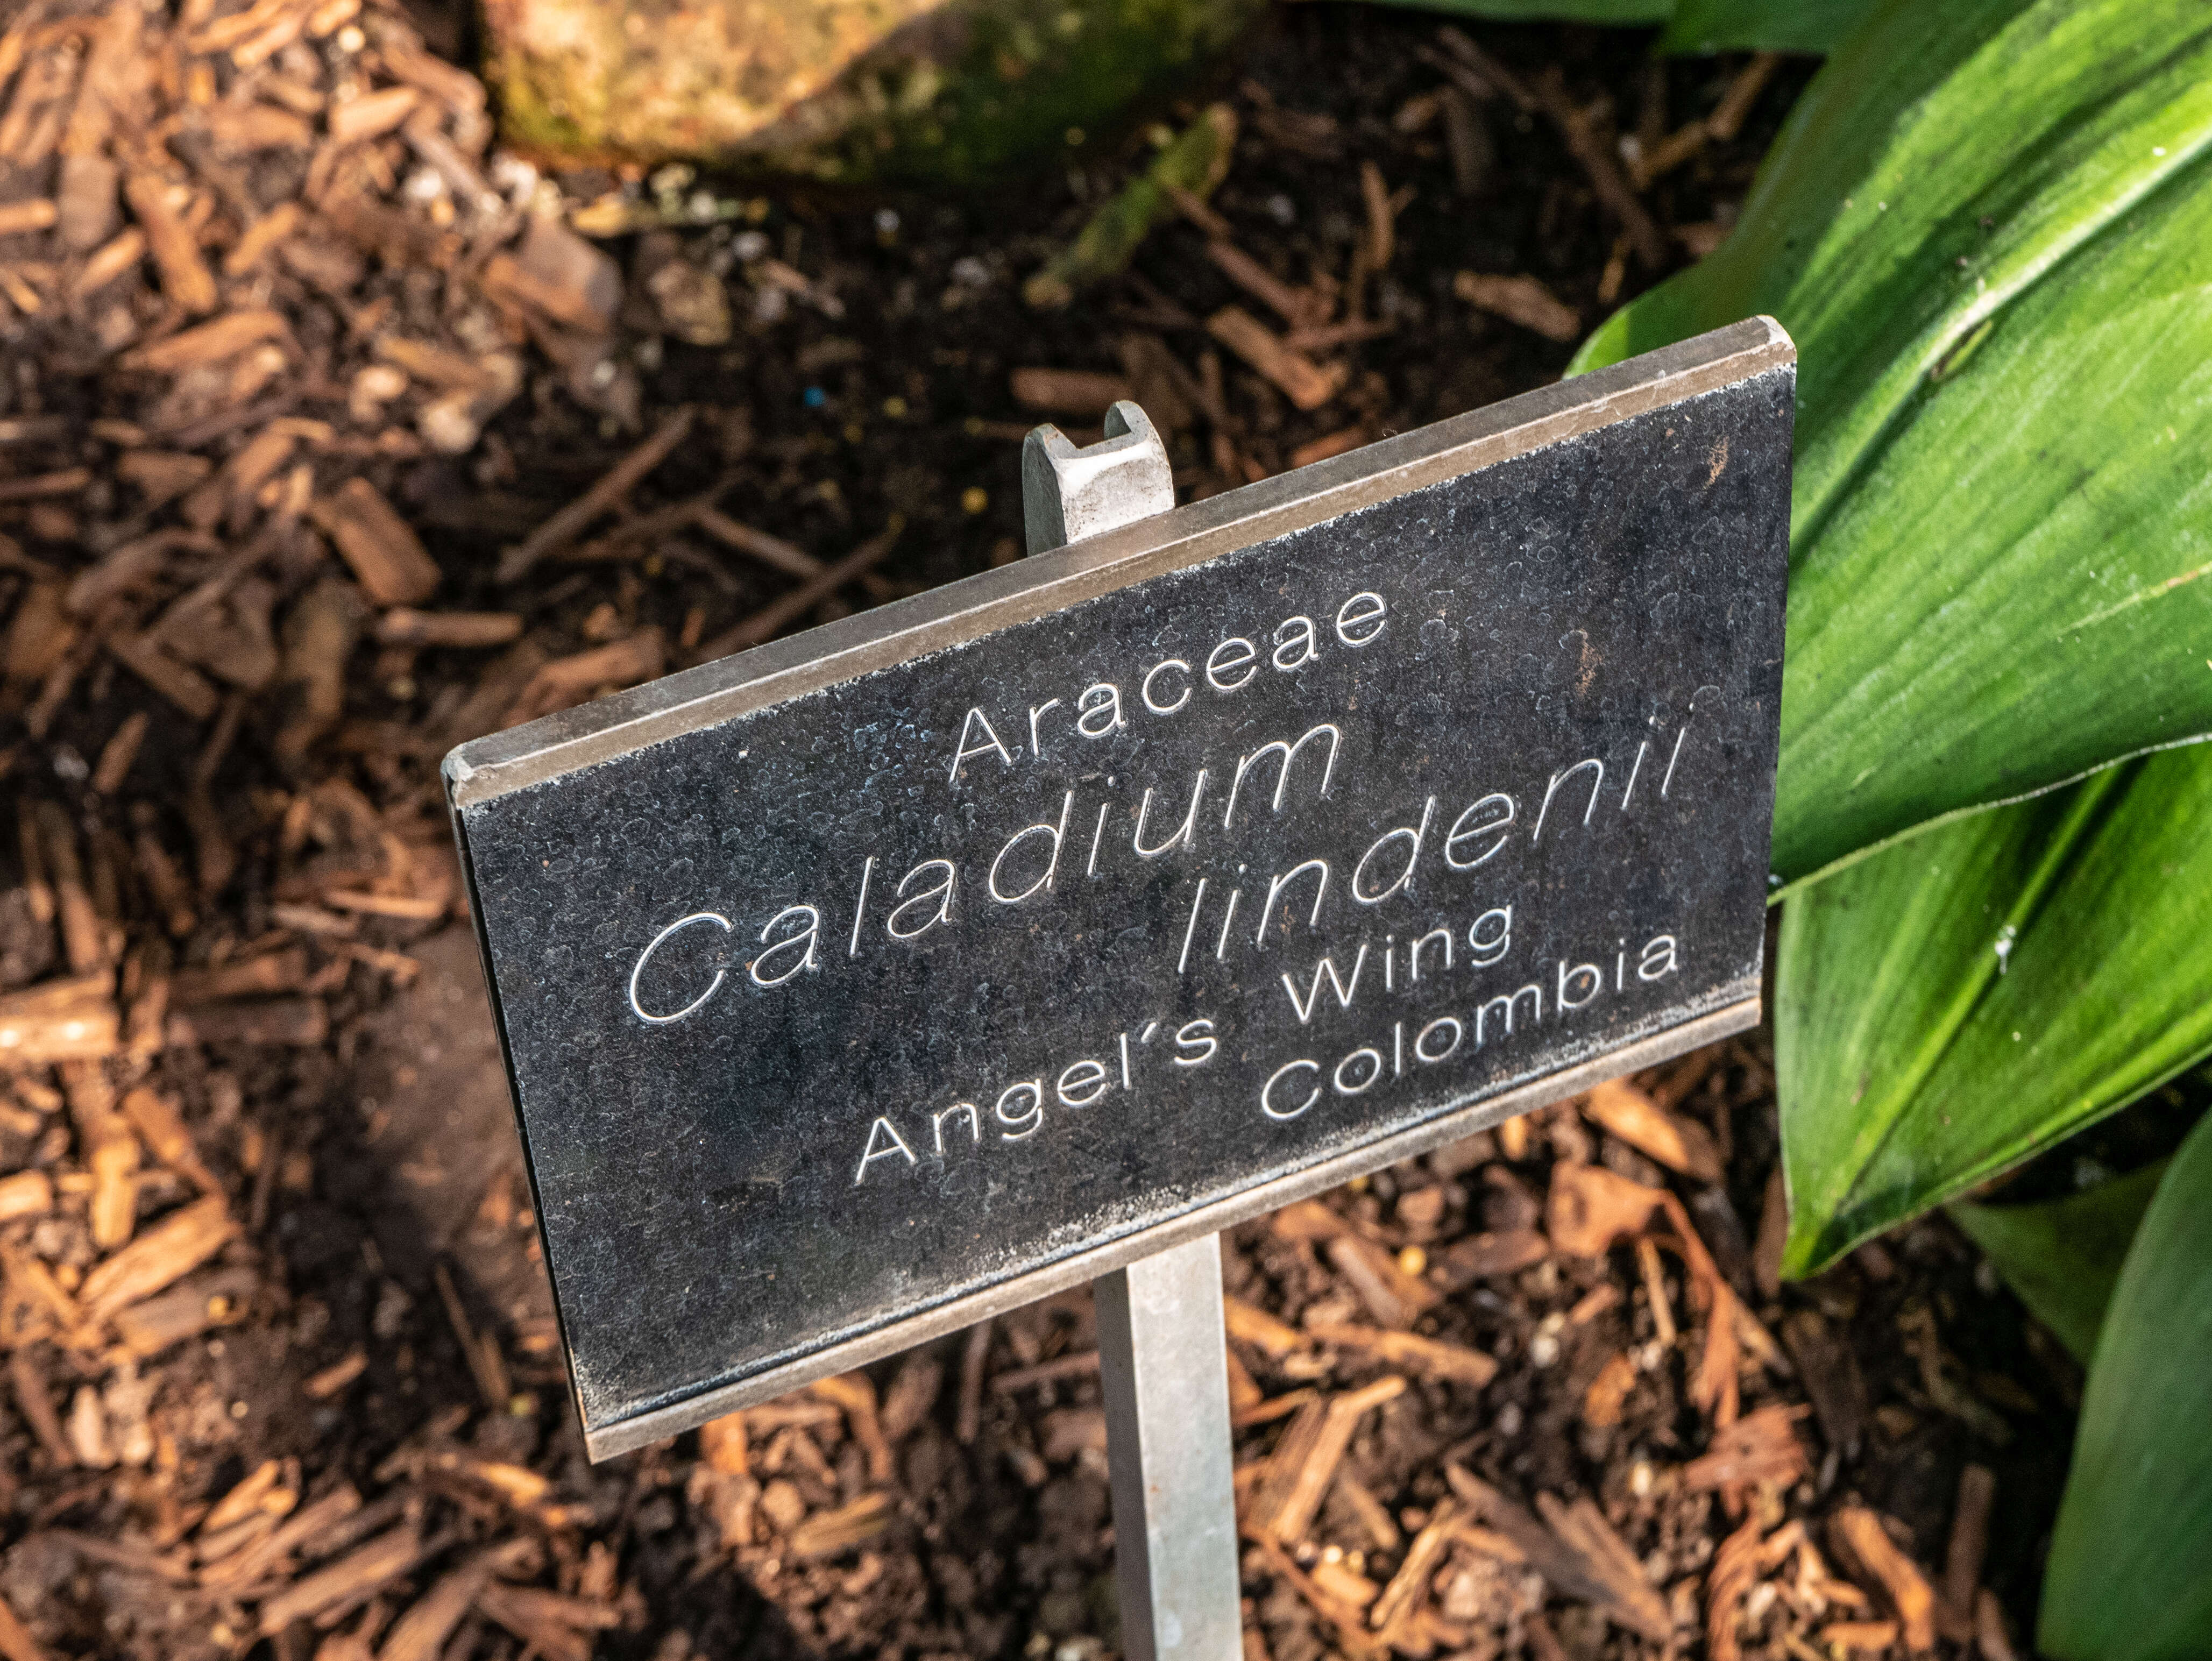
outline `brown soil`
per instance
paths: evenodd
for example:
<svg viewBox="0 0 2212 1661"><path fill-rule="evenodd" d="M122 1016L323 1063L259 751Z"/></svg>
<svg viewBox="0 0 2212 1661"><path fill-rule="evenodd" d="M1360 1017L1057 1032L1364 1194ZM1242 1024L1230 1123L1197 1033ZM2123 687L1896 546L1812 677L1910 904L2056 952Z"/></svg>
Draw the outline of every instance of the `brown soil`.
<svg viewBox="0 0 2212 1661"><path fill-rule="evenodd" d="M0 1241L11 1415L0 1439L0 1654L172 1657L1050 1656L1086 1661L1113 1648L1112 1541L1088 1299L1075 1296L604 1467L584 1462L439 803L436 759L457 740L684 661L884 531L896 536L876 568L759 626L801 627L1013 557L1021 367L1129 373L1174 436L1179 483L1194 496L1549 381L1571 348L1457 297L1458 272L1537 278L1579 330L1650 280L1552 118L1482 77L1419 15L1297 6L1221 81L1243 135L1213 205L1237 246L1325 317L1384 325L1313 355L1348 365L1345 391L1310 414L1212 345L1200 320L1226 303L1280 320L1211 262L1195 224L1160 228L1130 270L1057 314L1024 308L1018 286L1150 153L1143 133L1089 144L1047 176L981 199L830 201L750 188L708 192L712 223L587 244L525 228L532 180L492 154L467 83L439 72L399 14L318 7L309 33L255 53L299 8L191 0L103 54L122 11L85 2L1 13L0 207L58 200L62 223L0 235L0 608L8 617L1 763L21 804L0 909L0 1018L49 1058L0 1076ZM1644 1080L1649 1109L1703 1127L1726 1172L1717 1185L1665 1170L1569 1104L1237 1233L1227 1288L1261 1317L1233 1346L1250 1389L1237 1458L1261 1471L1244 1575L1254 1656L1826 1654L1839 1641L1876 1653L1911 1585L1839 1541L1863 1501L1941 1587L1965 1467L1996 1473L1984 1585L2021 1629L2069 1440L2075 1372L1944 1224L1924 1222L1812 1284L1773 1291L1754 1262L1777 1140L1765 1052L1731 1043ZM1517 86L1559 84L1606 155L1622 130L1656 145L1722 107L1742 62L1646 64L1635 34L1478 30ZM1723 231L1808 65L1784 64L1743 124L1641 191L1673 265ZM1580 1255L1547 1201L1596 1169L1680 1197L1694 1242L1660 1217ZM1297 1409L1395 1376L1407 1387L1364 1415L1310 1522L1273 1505L1315 1421ZM690 424L665 460L505 580L501 551L525 541L684 410ZM497 615L483 647L410 644L410 605ZM540 206L652 203L638 181L580 174L536 185ZM1442 1348L1414 1364L1318 1330L1406 1319ZM330 136L337 94L396 124L347 145ZM348 481L366 480L428 550L435 597L407 543ZM106 155L135 176L122 214L82 163ZM1709 1341L1731 1296L1747 1305L1739 1359ZM1381 1631L1360 1611L1423 1549ZM1364 167L1399 208L1382 252ZM1055 413L1080 437L1096 390Z"/></svg>

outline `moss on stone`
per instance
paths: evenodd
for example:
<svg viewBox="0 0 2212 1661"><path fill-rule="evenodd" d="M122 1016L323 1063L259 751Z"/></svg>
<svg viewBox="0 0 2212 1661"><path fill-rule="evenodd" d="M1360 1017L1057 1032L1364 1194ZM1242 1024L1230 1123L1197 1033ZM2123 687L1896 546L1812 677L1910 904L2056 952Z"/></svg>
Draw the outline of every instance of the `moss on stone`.
<svg viewBox="0 0 2212 1661"><path fill-rule="evenodd" d="M1113 123L1134 104L1172 93L1230 45L1261 9L1265 0L484 0L489 79L500 92L507 134L527 149L574 160L690 161L742 172L769 173L844 184L979 184L1011 176Z"/></svg>

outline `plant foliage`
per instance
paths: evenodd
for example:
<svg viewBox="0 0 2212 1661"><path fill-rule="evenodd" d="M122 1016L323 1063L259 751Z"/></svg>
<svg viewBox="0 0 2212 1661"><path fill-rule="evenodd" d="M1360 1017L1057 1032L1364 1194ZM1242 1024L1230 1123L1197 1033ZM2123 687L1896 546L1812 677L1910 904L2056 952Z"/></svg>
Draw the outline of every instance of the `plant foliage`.
<svg viewBox="0 0 2212 1661"><path fill-rule="evenodd" d="M1790 594L1774 861L1789 889L1778 961L1775 1038L1791 1222L1784 1270L1810 1273L1857 1242L2004 1169L2132 1100L2212 1048L2212 746L2190 743L2212 732L2212 476L2203 465L2212 415L2212 6L2166 0L1879 0L1800 100L1723 248L1614 316L1577 357L1585 370L1761 311L1779 318L1801 349ZM1959 1211L2039 1311L2094 1360L2072 1472L2046 1578L2040 1647L2063 1661L2155 1661L2212 1650L2212 1135L2202 1124L2159 1185L2105 1310L2112 1260L2148 1177L2054 1207Z"/></svg>
<svg viewBox="0 0 2212 1661"><path fill-rule="evenodd" d="M2130 1246L2168 1162L2163 1160L2063 1198L2026 1204L1954 1204L1948 1213L2000 1272L2029 1311L2057 1336L2077 1361L2087 1365Z"/></svg>
<svg viewBox="0 0 2212 1661"><path fill-rule="evenodd" d="M1661 43L1662 51L1685 52L1765 50L1824 54L1835 51L1872 9L1871 0L1678 0Z"/></svg>
<svg viewBox="0 0 2212 1661"><path fill-rule="evenodd" d="M2212 676L2200 646L2212 564L2212 480L2198 460L2212 433L2212 9L2136 0L1886 0L1816 78L1791 115L1728 243L1703 264L1645 295L1606 324L1577 360L1585 370L1760 311L1779 317L1802 351L1790 618L1775 841L1778 872L1800 882L1929 821L2048 788L2148 748L2212 732Z"/></svg>
<svg viewBox="0 0 2212 1661"><path fill-rule="evenodd" d="M2181 1661L2212 1649L2212 1440L2203 1429L2212 1416L2212 1120L2201 1122L2173 1160L2137 1231L2100 1335L2085 1393L2070 1473L2047 1564L2038 1649L2057 1661Z"/></svg>
<svg viewBox="0 0 2212 1661"><path fill-rule="evenodd" d="M1784 908L1778 955L1775 1014L1778 1076L1792 1213L1785 1270L1810 1274L1860 1241L2028 1157L2160 1083L2212 1048L2212 842L2203 828L2212 810L2212 747L2193 746L2096 775L2081 786L1954 822L1861 863L1801 893Z"/></svg>

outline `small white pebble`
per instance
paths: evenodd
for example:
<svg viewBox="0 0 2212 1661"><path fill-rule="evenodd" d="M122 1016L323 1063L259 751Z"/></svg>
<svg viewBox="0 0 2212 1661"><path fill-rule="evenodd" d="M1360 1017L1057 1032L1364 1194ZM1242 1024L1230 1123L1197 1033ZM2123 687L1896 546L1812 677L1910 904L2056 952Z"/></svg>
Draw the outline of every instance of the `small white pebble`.
<svg viewBox="0 0 2212 1661"><path fill-rule="evenodd" d="M499 152L493 157L489 171L490 180L510 201L519 206L527 203L535 193L540 181L540 174L533 165L506 152Z"/></svg>
<svg viewBox="0 0 2212 1661"><path fill-rule="evenodd" d="M471 450L481 436L481 426L471 412L472 396L459 390L431 401L422 408L416 418L417 429L427 443L441 454L461 455Z"/></svg>

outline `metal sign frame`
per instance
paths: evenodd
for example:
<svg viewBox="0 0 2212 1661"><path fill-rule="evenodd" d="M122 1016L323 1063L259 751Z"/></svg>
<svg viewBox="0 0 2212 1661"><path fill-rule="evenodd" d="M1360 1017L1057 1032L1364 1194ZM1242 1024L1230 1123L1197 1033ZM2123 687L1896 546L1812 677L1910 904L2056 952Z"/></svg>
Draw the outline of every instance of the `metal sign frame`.
<svg viewBox="0 0 2212 1661"><path fill-rule="evenodd" d="M1796 348L1778 324L1762 317L1229 493L1093 535L1082 541L460 746L445 759L444 775L511 1088L516 1076L468 841L471 808L660 742L964 642L1458 476L1794 365ZM750 1375L607 1423L585 1424L586 1446L594 1460L616 1455L1075 1286L1528 1111L1756 1025L1760 1009L1755 984L1739 1000L1528 1082L1189 1210L1152 1226L822 1345ZM1068 513L1073 528L1112 519Z"/></svg>

